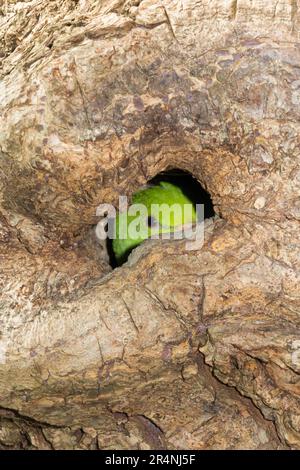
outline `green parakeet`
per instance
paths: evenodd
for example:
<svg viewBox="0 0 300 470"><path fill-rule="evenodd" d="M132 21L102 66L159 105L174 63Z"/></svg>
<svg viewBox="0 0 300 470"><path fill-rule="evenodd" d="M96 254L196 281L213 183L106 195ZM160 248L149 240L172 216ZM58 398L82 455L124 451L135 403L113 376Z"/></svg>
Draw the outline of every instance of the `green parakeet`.
<svg viewBox="0 0 300 470"><path fill-rule="evenodd" d="M183 225L196 222L196 212L195 207L191 201L182 191L179 187L168 182L161 181L158 185L140 190L133 195L132 202L135 206L137 204L143 205L142 210L132 214L131 210L134 206L130 206L127 212L121 212L116 216L115 223L115 237L112 241L112 246L116 260L119 265L123 263L127 258L130 251L146 239L154 235L158 236L163 233L172 233ZM138 229L132 234L137 225ZM139 218L141 223L137 224ZM182 209L185 205L185 210Z"/></svg>

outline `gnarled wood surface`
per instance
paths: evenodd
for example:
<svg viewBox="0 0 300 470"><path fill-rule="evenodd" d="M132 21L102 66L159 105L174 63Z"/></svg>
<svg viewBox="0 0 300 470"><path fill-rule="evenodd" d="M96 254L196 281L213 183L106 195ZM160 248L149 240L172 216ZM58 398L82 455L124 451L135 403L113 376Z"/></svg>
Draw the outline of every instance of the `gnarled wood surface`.
<svg viewBox="0 0 300 470"><path fill-rule="evenodd" d="M300 304L299 281L300 159L299 154L300 54L299 35L300 17L298 0L199 0L78 0L5 1L0 15L0 329L0 448L70 448L181 449L250 448L255 449L300 448ZM134 252L126 265L112 271L105 251L93 236L96 208L102 202L116 203L120 193L129 195L156 174L168 168L188 169L210 193L218 216L205 222L205 245L198 251L186 251L185 241L147 241Z"/></svg>

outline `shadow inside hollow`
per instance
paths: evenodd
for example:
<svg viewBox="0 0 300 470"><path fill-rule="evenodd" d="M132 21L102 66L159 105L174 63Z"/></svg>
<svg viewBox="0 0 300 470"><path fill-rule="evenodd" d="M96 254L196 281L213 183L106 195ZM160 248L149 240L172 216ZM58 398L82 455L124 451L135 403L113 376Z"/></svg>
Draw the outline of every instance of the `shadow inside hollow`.
<svg viewBox="0 0 300 470"><path fill-rule="evenodd" d="M158 174L153 178L147 182L147 185L152 186L157 185L162 181L168 182L180 187L184 194L191 200L193 204L204 204L204 217L205 219L213 217L215 213L212 201L210 195L193 176L189 172L174 168L162 172ZM132 250L128 250L123 256L121 262L117 262L113 249L111 239L107 239L107 250L109 254L110 264L113 269L123 264L127 259Z"/></svg>

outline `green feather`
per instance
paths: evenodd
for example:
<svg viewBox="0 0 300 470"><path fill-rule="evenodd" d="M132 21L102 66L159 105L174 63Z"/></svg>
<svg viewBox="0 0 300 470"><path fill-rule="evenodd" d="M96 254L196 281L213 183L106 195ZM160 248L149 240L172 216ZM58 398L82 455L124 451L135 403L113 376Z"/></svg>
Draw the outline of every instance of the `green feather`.
<svg viewBox="0 0 300 470"><path fill-rule="evenodd" d="M132 200L133 204L142 204L146 209L146 216L143 220L139 232L135 237L131 237L129 231L130 224L135 221L139 214L133 215L126 213L119 213L116 218L115 223L116 238L112 242L112 247L118 264L122 264L127 258L130 251L152 235L173 232L182 225L196 222L196 211L192 202L182 191L179 187L167 182L162 181L156 186L140 190L133 195ZM181 210L185 204L189 205L189 212ZM173 204L176 204L178 210L169 210ZM152 205L160 205L162 210L160 210ZM149 220L150 216L153 223L149 226Z"/></svg>

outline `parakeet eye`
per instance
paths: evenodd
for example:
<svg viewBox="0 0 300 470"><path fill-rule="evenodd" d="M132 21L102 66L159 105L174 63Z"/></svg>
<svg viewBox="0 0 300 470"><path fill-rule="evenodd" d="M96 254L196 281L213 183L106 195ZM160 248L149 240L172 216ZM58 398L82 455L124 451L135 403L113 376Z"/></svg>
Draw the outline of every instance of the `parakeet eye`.
<svg viewBox="0 0 300 470"><path fill-rule="evenodd" d="M148 216L147 223L147 224L149 228L153 228L158 226L158 222L157 221L154 217L150 216Z"/></svg>

